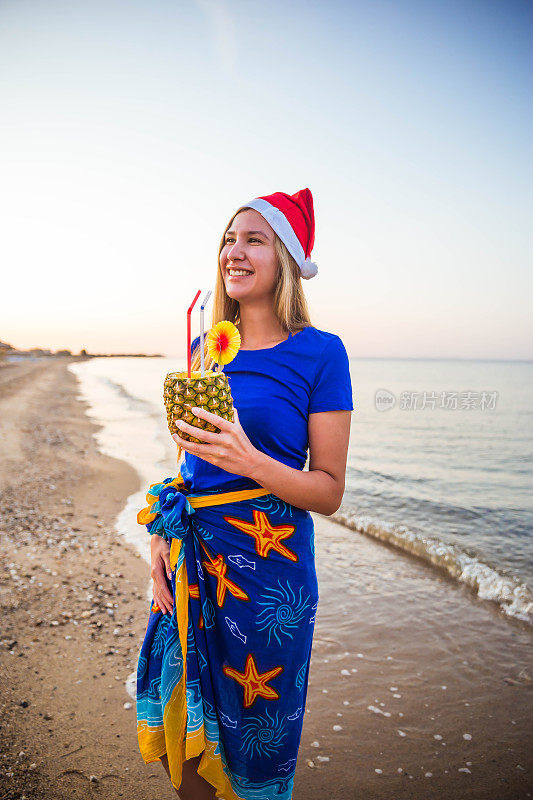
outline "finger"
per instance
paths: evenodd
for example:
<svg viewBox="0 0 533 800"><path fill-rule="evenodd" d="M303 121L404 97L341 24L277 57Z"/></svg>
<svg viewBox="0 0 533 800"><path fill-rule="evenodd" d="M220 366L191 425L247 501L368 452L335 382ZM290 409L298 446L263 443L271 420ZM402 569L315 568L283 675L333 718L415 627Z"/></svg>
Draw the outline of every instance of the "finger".
<svg viewBox="0 0 533 800"><path fill-rule="evenodd" d="M159 558L155 563L151 574L154 589L160 593L158 594L169 594L167 580L172 580L169 574L170 567L168 552L159 554Z"/></svg>
<svg viewBox="0 0 533 800"><path fill-rule="evenodd" d="M173 434L172 438L181 445L185 441L184 449L185 449L192 454L207 458L219 456L219 454L214 452L211 444L199 444L187 442L178 435L180 434Z"/></svg>
<svg viewBox="0 0 533 800"><path fill-rule="evenodd" d="M154 593L154 602L162 613L166 615L168 613L172 613L172 608L156 593Z"/></svg>
<svg viewBox="0 0 533 800"><path fill-rule="evenodd" d="M154 599L163 612L163 613L172 612L173 608L173 599L172 594L167 590L169 589L162 590L160 586L154 586L153 593Z"/></svg>
<svg viewBox="0 0 533 800"><path fill-rule="evenodd" d="M172 570L170 564L170 548L167 553L163 553L162 558L164 562L167 575L168 579L171 580L172 572Z"/></svg>
<svg viewBox="0 0 533 800"><path fill-rule="evenodd" d="M191 412L200 418L212 423L222 430L228 430L232 424L220 416L206 410L202 408L192 407Z"/></svg>
<svg viewBox="0 0 533 800"><path fill-rule="evenodd" d="M167 589L162 593L159 594L168 612L172 614L173 606L173 598L171 593Z"/></svg>
<svg viewBox="0 0 533 800"><path fill-rule="evenodd" d="M170 565L170 561L169 554L170 550L161 553L161 577L158 583L162 589L163 592L166 592L169 587L170 583L170 590L172 586L172 571Z"/></svg>
<svg viewBox="0 0 533 800"><path fill-rule="evenodd" d="M177 445L188 452L190 451L188 447L192 444L187 440L183 439L178 433L175 433L171 435L173 439L177 444Z"/></svg>
<svg viewBox="0 0 533 800"><path fill-rule="evenodd" d="M174 423L179 430L189 434L207 443L213 443L218 442L219 434L201 429L182 420L179 420Z"/></svg>
<svg viewBox="0 0 533 800"><path fill-rule="evenodd" d="M152 613L156 613L160 612L162 613L166 613L166 609L163 603L158 598L157 592L154 590L153 595Z"/></svg>

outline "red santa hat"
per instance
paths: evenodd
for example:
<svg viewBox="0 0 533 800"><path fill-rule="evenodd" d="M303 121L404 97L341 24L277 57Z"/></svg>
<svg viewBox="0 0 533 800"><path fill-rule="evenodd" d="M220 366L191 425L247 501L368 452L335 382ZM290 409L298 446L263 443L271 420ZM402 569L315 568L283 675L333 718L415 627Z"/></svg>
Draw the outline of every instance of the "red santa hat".
<svg viewBox="0 0 533 800"><path fill-rule="evenodd" d="M312 192L306 187L292 195L282 192L276 192L270 195L258 197L244 204L244 207L253 208L262 215L282 241L299 266L302 278L309 279L316 275L318 271L317 265L309 259L314 244L315 226Z"/></svg>

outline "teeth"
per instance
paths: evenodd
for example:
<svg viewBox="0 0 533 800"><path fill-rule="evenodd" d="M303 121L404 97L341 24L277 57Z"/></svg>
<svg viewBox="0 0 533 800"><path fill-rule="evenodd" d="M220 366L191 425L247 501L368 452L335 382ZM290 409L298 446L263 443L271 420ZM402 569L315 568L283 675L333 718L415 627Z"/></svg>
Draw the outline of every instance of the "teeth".
<svg viewBox="0 0 533 800"><path fill-rule="evenodd" d="M251 274L249 271L245 270L237 270L229 269L228 271L231 276L238 275L244 275Z"/></svg>

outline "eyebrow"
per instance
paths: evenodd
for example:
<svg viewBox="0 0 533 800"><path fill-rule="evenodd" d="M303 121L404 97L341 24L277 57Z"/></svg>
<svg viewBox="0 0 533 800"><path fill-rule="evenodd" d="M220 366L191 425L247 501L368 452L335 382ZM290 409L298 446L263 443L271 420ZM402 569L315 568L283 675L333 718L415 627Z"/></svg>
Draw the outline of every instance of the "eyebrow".
<svg viewBox="0 0 533 800"><path fill-rule="evenodd" d="M269 240L267 239L269 238L267 234L261 231L257 230L251 230L246 232L248 235L253 234L257 234L262 235L265 239ZM235 231L226 231L226 235L235 235Z"/></svg>

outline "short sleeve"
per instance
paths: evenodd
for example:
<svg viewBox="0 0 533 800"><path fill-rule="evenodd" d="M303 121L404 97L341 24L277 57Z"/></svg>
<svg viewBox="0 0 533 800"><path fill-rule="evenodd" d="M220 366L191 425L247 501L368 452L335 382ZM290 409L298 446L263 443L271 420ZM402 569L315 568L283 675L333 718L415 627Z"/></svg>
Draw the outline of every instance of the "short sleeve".
<svg viewBox="0 0 533 800"><path fill-rule="evenodd" d="M353 410L353 404L352 389L348 355L342 340L336 334L326 346L322 352L310 398L309 407L309 413L337 410Z"/></svg>

